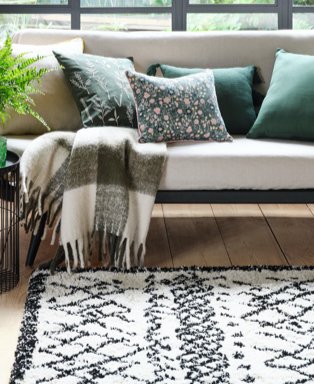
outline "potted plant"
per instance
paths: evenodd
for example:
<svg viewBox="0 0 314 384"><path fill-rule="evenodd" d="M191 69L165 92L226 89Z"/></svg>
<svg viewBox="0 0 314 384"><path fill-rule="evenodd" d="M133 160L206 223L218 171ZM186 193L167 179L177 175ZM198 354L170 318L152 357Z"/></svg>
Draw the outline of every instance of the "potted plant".
<svg viewBox="0 0 314 384"><path fill-rule="evenodd" d="M0 51L0 123L4 124L10 117L10 109L15 111L19 114L28 114L37 119L49 130L48 126L44 119L33 109L34 102L30 94L39 93L43 92L36 87L40 81L43 75L51 70L44 68L37 68L33 65L41 60L43 56L27 57L25 53L14 56L12 52L12 43L11 39L8 35ZM0 167L5 166L6 150L6 142L5 138L0 143Z"/></svg>

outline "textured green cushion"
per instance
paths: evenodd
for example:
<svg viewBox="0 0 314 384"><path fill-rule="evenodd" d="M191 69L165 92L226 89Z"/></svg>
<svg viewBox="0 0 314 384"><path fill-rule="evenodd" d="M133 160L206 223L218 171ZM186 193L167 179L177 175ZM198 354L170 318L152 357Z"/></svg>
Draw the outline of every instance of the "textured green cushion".
<svg viewBox="0 0 314 384"><path fill-rule="evenodd" d="M265 99L262 105L257 119L254 125L247 135L250 138L272 138L314 141L314 56L287 53L283 49L276 52L276 59L269 89Z"/></svg>
<svg viewBox="0 0 314 384"><path fill-rule="evenodd" d="M219 107L227 129L230 134L246 134L252 126L256 118L252 94L253 79L255 72L255 66L250 66L241 68L229 68L213 69L216 91ZM198 68L182 68L161 64L160 67L163 76L167 78L172 78L184 76L191 74L198 73L205 70ZM153 74L154 65L148 70L148 74Z"/></svg>
<svg viewBox="0 0 314 384"><path fill-rule="evenodd" d="M211 69L200 73L173 79L169 79L149 76L135 72L128 71L127 76L132 89L137 107L137 115L139 132L140 136L139 141L143 143L156 142L167 142L187 140L200 141L231 141L232 139L226 130L223 120L220 113L217 101L214 83L214 78Z"/></svg>
<svg viewBox="0 0 314 384"><path fill-rule="evenodd" d="M108 58L100 56L85 54L75 54L67 56L58 52L54 52L56 58L63 68L65 76L69 83L73 95L80 112L84 127L101 126L126 126L130 127L137 126L134 101L131 89L125 75L125 71L134 69L132 61L126 58Z"/></svg>

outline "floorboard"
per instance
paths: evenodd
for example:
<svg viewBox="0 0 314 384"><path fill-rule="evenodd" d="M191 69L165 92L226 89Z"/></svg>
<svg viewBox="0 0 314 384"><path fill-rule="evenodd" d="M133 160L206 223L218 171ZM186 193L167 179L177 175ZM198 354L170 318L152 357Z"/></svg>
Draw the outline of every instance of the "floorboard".
<svg viewBox="0 0 314 384"><path fill-rule="evenodd" d="M197 266L230 266L231 264L217 225L210 204L196 204L184 205L178 204L174 205L170 204L164 204L163 209L170 247L175 267L196 265Z"/></svg>
<svg viewBox="0 0 314 384"><path fill-rule="evenodd" d="M258 205L254 204L213 204L212 207L216 220L232 264L237 266L250 265L287 265L285 257L277 243Z"/></svg>
<svg viewBox="0 0 314 384"><path fill-rule="evenodd" d="M28 285L28 281L33 269L29 267L25 267L26 253L29 245L30 235L26 235L23 228L20 228L20 280L16 288L6 293L0 294L0 379L0 383L3 384L8 383L11 367L14 361L14 353L18 337L20 324L22 319L25 301ZM51 246L49 243L49 233L47 237L42 243L40 247L33 267L38 268L39 264L53 256L57 246Z"/></svg>
<svg viewBox="0 0 314 384"><path fill-rule="evenodd" d="M145 258L145 267L173 267L173 264L168 241L163 214L162 207L160 204L156 204L153 211L149 230L147 238L147 250Z"/></svg>
<svg viewBox="0 0 314 384"><path fill-rule="evenodd" d="M314 219L313 214L308 206L304 204L292 205L294 204L262 204L260 207L272 230L290 265L314 265Z"/></svg>

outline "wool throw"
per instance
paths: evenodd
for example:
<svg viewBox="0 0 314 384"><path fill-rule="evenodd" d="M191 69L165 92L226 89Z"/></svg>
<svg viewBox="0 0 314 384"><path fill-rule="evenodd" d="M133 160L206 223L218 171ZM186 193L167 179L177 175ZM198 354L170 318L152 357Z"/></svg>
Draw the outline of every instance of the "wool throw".
<svg viewBox="0 0 314 384"><path fill-rule="evenodd" d="M98 237L98 248L99 256L102 260L106 247L109 252L109 262L112 266L128 268L138 265L142 265L145 253L145 243L156 193L158 188L166 156L166 147L164 143L152 144L138 144L138 133L134 129L111 127L82 129L77 132L54 132L43 135L34 140L22 155L20 168L21 174L21 213L26 231L36 232L42 216L47 214L46 227L54 228L51 243L55 241L56 233L60 233L59 240L65 251L65 259L68 271L79 266L83 268L89 263L94 241Z"/></svg>

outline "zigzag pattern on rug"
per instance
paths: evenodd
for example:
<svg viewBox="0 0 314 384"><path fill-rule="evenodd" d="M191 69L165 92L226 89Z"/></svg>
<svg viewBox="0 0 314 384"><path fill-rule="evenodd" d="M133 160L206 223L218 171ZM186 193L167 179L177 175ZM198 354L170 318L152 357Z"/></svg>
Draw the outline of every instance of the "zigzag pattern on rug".
<svg viewBox="0 0 314 384"><path fill-rule="evenodd" d="M53 276L44 271L35 272L31 280L25 313L10 383L18 384L49 383L98 383L155 384L159 383L192 384L236 384L243 383L266 384L310 384L314 382L314 268L274 268L186 268L170 270L135 270L127 272L116 270L79 271L70 275L62 271Z"/></svg>

